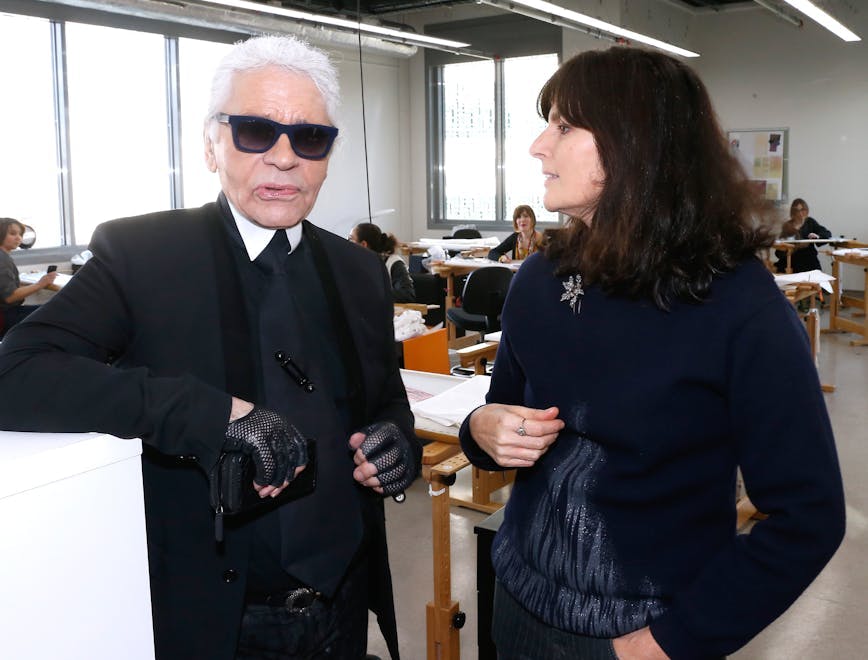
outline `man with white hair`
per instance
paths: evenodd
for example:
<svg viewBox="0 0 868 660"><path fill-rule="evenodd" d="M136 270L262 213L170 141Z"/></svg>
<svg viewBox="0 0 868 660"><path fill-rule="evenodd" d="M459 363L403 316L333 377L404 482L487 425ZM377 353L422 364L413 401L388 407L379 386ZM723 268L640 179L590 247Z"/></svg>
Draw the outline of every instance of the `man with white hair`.
<svg viewBox="0 0 868 660"><path fill-rule="evenodd" d="M94 256L59 294L7 337L0 352L0 427L10 430L100 431L144 440L143 471L156 652L159 660L235 660L283 658L365 658L368 607L376 612L393 657L397 657L397 638L386 548L382 497L401 493L418 474L421 452L394 354L390 284L379 257L306 221L326 177L339 97L336 72L323 53L291 37L261 37L236 45L216 69L205 133L206 165L219 175L222 191L217 202L198 209L170 211L107 222L96 229L90 248ZM23 400L13 394L35 380L53 396Z"/></svg>

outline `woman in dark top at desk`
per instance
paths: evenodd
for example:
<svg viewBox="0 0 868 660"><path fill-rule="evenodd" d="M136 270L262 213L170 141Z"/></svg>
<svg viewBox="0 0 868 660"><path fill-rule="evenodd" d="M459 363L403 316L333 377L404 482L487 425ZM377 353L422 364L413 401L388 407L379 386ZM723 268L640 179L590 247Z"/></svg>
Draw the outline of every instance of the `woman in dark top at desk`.
<svg viewBox="0 0 868 660"><path fill-rule="evenodd" d="M816 239L831 238L832 233L809 215L809 208L804 199L796 198L791 205L789 220L782 227L779 240L794 239ZM793 273L815 270L821 270L816 244L796 244L796 249L792 251L792 255L790 259L791 268ZM775 265L777 272L782 273L786 271L787 261L787 250L775 250L778 260Z"/></svg>
<svg viewBox="0 0 868 660"><path fill-rule="evenodd" d="M0 336L38 307L34 305L23 305L24 300L29 296L51 285L57 276L56 272L48 273L42 277L36 283L22 286L20 281L18 269L10 254L14 250L18 248L21 243L24 232L24 225L18 221L10 218L0 218L0 311L3 317L3 322L0 326Z"/></svg>
<svg viewBox="0 0 868 660"><path fill-rule="evenodd" d="M543 252L530 255L513 279L502 314L502 334L486 402L467 417L460 431L462 449L482 469L519 468L491 551L497 580L492 631L500 659L561 658L644 660L722 658L745 644L794 602L834 553L844 534L844 499L833 434L803 325L756 253L772 245L771 211L757 196L729 149L704 85L686 64L660 52L620 47L584 52L563 64L540 92L539 109L548 124L530 148L545 174L545 208L569 215L567 226L550 234ZM749 535L736 534L736 473L740 466L751 501L769 517L756 523Z"/></svg>
<svg viewBox="0 0 868 660"><path fill-rule="evenodd" d="M533 209L527 205L518 205L513 212L513 225L515 232L508 237L500 244L489 252L488 258L495 261L508 262L515 260L522 260L542 247L543 234L535 230L536 218Z"/></svg>
<svg viewBox="0 0 868 660"><path fill-rule="evenodd" d="M397 239L391 234L387 234L381 231L380 227L372 223L361 223L354 228L349 237L350 241L372 250L380 255L390 276L394 302L399 303L411 303L416 301L414 285L404 261L395 251L397 244Z"/></svg>

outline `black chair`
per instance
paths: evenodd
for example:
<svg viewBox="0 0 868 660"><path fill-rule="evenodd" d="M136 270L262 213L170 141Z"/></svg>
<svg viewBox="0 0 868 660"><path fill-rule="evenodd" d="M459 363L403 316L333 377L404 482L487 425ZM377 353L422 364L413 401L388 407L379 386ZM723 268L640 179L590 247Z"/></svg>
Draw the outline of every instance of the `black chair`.
<svg viewBox="0 0 868 660"><path fill-rule="evenodd" d="M473 239L482 238L481 233L477 229L469 228L461 228L463 229L458 229L452 234L451 238L456 239Z"/></svg>
<svg viewBox="0 0 868 660"><path fill-rule="evenodd" d="M447 317L455 326L460 337L468 330L484 333L494 332L500 330L500 316L509 286L514 272L506 267L488 266L471 272L466 279L461 297L461 307L452 307L447 312Z"/></svg>
<svg viewBox="0 0 868 660"><path fill-rule="evenodd" d="M427 325L431 326L436 325L444 320L444 315L446 288L446 281L438 275L427 273L412 273L411 271L410 276L413 282L416 295L416 303L439 305L437 309L431 309L426 316L425 321Z"/></svg>

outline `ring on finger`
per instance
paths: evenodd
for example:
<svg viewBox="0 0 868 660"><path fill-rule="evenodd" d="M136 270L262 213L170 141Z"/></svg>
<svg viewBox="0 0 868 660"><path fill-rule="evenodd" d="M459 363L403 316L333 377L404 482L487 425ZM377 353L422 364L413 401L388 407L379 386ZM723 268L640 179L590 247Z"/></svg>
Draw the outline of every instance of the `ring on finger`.
<svg viewBox="0 0 868 660"><path fill-rule="evenodd" d="M522 437L526 436L527 434L524 424L525 424L525 418L522 418L521 422L516 431L517 434Z"/></svg>

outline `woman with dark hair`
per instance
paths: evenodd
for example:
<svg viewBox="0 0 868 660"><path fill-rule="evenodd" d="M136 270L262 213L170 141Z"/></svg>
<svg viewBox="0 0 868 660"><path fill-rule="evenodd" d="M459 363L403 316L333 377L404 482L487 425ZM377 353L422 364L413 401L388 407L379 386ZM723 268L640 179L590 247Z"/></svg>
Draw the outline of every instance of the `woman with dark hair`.
<svg viewBox="0 0 868 660"><path fill-rule="evenodd" d="M791 204L789 219L783 224L780 234L782 241L789 238L800 239L812 239L831 238L831 231L826 228L809 215L809 207L803 198L795 198ZM794 273L816 270L821 270L816 244L799 245L793 252L790 261L791 268ZM778 260L775 265L777 272L782 273L786 271L787 260L785 251L775 250Z"/></svg>
<svg viewBox="0 0 868 660"><path fill-rule="evenodd" d="M509 262L515 260L522 260L542 247L543 234L535 229L536 219L533 209L527 205L519 205L514 209L513 218L514 233L509 236L500 244L489 252L488 259L501 262Z"/></svg>
<svg viewBox="0 0 868 660"><path fill-rule="evenodd" d="M834 440L804 327L756 254L773 243L770 214L729 152L704 85L687 65L662 53L619 47L582 53L564 63L541 90L538 109L548 124L530 148L545 174L545 208L569 215L567 226L552 233L543 253L532 254L515 276L502 315L502 336L486 404L467 416L460 433L463 450L474 464L485 469L519 469L491 554L497 578L492 632L501 660L544 657L645 659L718 658L737 650L784 611L813 580L838 547L844 532L844 502ZM736 535L736 473L739 466L751 501L767 515L746 537Z"/></svg>
<svg viewBox="0 0 868 660"><path fill-rule="evenodd" d="M3 317L3 322L0 326L0 336L28 315L38 307L34 305L23 305L24 300L29 296L47 287L53 283L57 276L57 272L47 273L37 283L21 286L18 269L10 253L20 246L25 229L23 223L11 218L0 218L0 311Z"/></svg>
<svg viewBox="0 0 868 660"><path fill-rule="evenodd" d="M410 303L415 302L416 298L413 281L403 260L395 251L397 244L397 239L391 234L387 234L381 231L380 227L372 223L361 223L354 228L349 237L350 241L372 250L380 255L390 276L394 302L399 303Z"/></svg>

